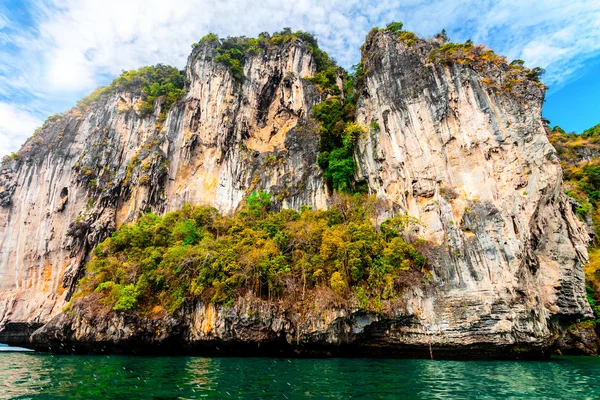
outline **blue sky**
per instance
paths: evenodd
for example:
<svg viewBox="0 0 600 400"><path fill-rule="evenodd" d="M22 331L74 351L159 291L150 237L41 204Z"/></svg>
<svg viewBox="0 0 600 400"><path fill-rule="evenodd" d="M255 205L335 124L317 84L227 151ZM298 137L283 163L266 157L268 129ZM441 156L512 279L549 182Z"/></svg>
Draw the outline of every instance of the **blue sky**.
<svg viewBox="0 0 600 400"><path fill-rule="evenodd" d="M563 85L549 91L547 95L543 111L544 116L549 119L552 125L558 125L569 131L573 131L580 133L584 130L600 123L600 57L592 57L581 70L578 74L576 74Z"/></svg>
<svg viewBox="0 0 600 400"><path fill-rule="evenodd" d="M66 110L96 87L108 83L123 70L160 62L183 67L192 44L209 31L221 36L236 35L254 36L263 31L273 32L287 26L315 33L323 47L343 66L349 67L359 60L359 48L371 26L382 26L391 21L403 21L406 28L424 36L431 36L445 28L453 41L471 40L484 44L510 59L522 58L529 67L541 66L548 70L543 80L550 86L544 111L545 116L568 131L580 131L600 122L598 94L600 85L600 1L586 0L559 1L551 0L451 0L294 0L49 0L0 0L0 155L16 150L49 115Z"/></svg>

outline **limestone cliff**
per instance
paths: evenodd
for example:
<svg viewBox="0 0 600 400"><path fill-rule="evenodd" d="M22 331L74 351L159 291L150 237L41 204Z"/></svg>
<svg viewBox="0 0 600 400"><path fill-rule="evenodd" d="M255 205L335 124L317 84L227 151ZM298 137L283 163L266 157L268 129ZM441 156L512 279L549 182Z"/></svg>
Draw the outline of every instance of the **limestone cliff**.
<svg viewBox="0 0 600 400"><path fill-rule="evenodd" d="M386 314L363 311L353 303L319 310L300 318L280 304L270 304L258 299L241 299L232 307L200 303L160 320L113 314L103 319L75 309L68 315L59 312L80 276L89 251L118 226L148 209L161 213L191 203L212 205L231 213L251 190L266 189L276 198L278 207L328 207L328 195L317 163L319 131L309 111L326 96L305 78L316 74L315 57L300 39L247 57L243 66L245 78L240 83L226 66L215 61L216 47L207 42L193 50L186 67L186 95L160 119L160 101L151 117L144 117L137 111L140 93L119 91L84 110L73 109L60 119L48 122L1 173L0 324L49 323L32 337L38 347L91 349L97 342L110 349L124 349L129 345L195 349L236 348L271 348L337 354L346 347L366 355L375 350L409 354L442 350L519 355L519 351L544 353L568 324L589 315L582 267L587 258L587 235L561 191L562 172L554 150L547 138L540 115L545 88L487 52L481 63L465 50L463 59L448 57L442 42L404 38L391 31L373 31L364 46L355 122L369 128L355 147L356 179L366 181L370 192L422 221L417 234L433 244L427 255L433 268L433 284L426 288L418 287L403 293L402 306Z"/></svg>
<svg viewBox="0 0 600 400"><path fill-rule="evenodd" d="M438 245L434 273L439 292L433 301L425 302L418 295L413 300L420 311L423 331L441 341L479 340L506 343L546 340L556 332L555 324L579 318L589 312L584 290L583 263L587 261L586 245L589 238L561 190L562 173L557 155L547 138L544 125L540 118L545 89L538 82L514 75L519 73L485 49L470 49L456 61L443 58L444 45L436 41L407 43L388 31L369 35L363 53L365 81L357 112L357 123L372 126L371 133L361 141L357 155L361 175L368 179L370 190L381 196L392 199L423 223L422 235Z"/></svg>
<svg viewBox="0 0 600 400"><path fill-rule="evenodd" d="M4 166L0 177L2 206L0 210L0 326L8 322L44 323L60 311L82 271L83 264L89 251L122 223L133 220L143 211L152 210L160 213L179 208L185 203L213 205L226 212L234 210L245 195L255 190L265 189L274 195L281 207L299 207L303 204L326 208L326 193L316 161L318 141L318 127L309 117L310 108L322 98L314 84L302 79L314 75L315 64L312 54L301 40L250 57L244 65L245 78L242 84L233 78L227 66L215 61L215 45L209 43L198 46L190 56L185 71L188 84L186 96L167 113L164 122L160 122L161 105L158 99L153 116L143 117L138 110L141 93L118 90L87 107L74 108L61 117L51 118L20 150L18 159Z"/></svg>

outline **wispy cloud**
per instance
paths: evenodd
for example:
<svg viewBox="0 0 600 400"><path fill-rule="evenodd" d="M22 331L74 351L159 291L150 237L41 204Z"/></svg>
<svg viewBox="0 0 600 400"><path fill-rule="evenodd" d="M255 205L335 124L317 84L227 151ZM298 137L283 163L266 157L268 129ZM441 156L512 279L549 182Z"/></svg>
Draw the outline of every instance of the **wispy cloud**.
<svg viewBox="0 0 600 400"><path fill-rule="evenodd" d="M36 128L41 125L42 120L34 116L26 110L22 110L11 104L0 102L0 154L5 155L18 148L26 137L30 136Z"/></svg>
<svg viewBox="0 0 600 400"><path fill-rule="evenodd" d="M476 0L382 0L366 2L358 0L297 0L293 2L282 0L181 0L174 2L159 0L42 0L11 4L9 0L0 9L0 101L6 111L11 106L12 115L28 115L30 118L12 118L10 128L4 122L0 126L0 136L7 145L0 148L0 153L15 150L33 130L30 125L48 115L65 109L98 85L105 84L122 70L160 62L183 67L192 43L212 30L222 36L233 35L253 36L263 31L275 31L287 26L314 32L324 48L347 68L358 61L360 47L368 30L375 25L381 26L392 20L403 20L407 29L429 37L444 28L456 40L470 39L485 44L510 58L522 58L531 66L539 65L547 69L546 82L557 87L576 77L588 59L600 52L600 2L575 0L568 3L552 0L497 0L489 3Z"/></svg>

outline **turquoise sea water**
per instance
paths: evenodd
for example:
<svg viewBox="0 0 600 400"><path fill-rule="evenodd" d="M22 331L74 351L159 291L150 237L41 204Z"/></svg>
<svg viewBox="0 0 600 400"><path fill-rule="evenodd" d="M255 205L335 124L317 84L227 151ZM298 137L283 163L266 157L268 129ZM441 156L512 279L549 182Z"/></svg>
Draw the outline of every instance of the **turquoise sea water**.
<svg viewBox="0 0 600 400"><path fill-rule="evenodd" d="M393 359L299 359L167 357L85 356L58 356L46 354L0 352L0 399L131 399L276 398L288 399L309 398L352 398L375 399L379 398L466 399L525 398L577 399L600 398L600 359L588 357L561 357L542 362L466 361L397 360Z"/></svg>

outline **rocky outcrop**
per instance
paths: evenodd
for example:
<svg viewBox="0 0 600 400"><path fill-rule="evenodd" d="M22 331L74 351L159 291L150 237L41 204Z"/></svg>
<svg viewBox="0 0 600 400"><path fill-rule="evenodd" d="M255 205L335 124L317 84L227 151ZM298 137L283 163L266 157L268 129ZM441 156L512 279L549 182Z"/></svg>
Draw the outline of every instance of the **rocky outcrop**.
<svg viewBox="0 0 600 400"><path fill-rule="evenodd" d="M549 143L540 117L545 89L536 82L522 78L517 85L507 87L511 67L504 63L435 62L431 58L440 43L420 41L410 45L389 32L380 32L368 37L363 53L365 82L357 110L357 121L372 128L361 141L356 159L360 166L360 174L369 181L370 190L383 197L392 199L423 223L421 234L439 248L433 255L435 280L439 291L436 298L420 310L423 332L456 339L482 334L497 343L549 340L557 331L556 324L564 325L590 314L585 295L582 266L587 260L586 244L589 239L561 190L561 168L554 149Z"/></svg>
<svg viewBox="0 0 600 400"><path fill-rule="evenodd" d="M563 355L587 355L598 356L600 348L600 338L599 338L594 325L586 321L586 322L575 324L568 328L566 333L558 340L557 345L559 353Z"/></svg>
<svg viewBox="0 0 600 400"><path fill-rule="evenodd" d="M227 67L215 61L216 48L204 43L194 50L186 66L187 94L159 123L160 103L151 117L142 117L136 109L140 94L119 92L85 110L73 110L47 126L24 146L19 159L2 171L0 253L0 322L49 322L32 336L35 347L83 351L112 351L174 349L260 353L268 349L281 354L419 355L444 354L453 358L464 354L503 357L544 356L567 325L591 315L585 294L582 265L586 262L588 237L561 191L562 174L555 151L547 139L541 116L544 88L529 78L507 85L514 78L507 63L491 61L482 65L434 58L440 42L419 40L406 42L393 32L381 31L370 34L365 45L355 121L369 129L356 147L357 180L366 180L370 192L422 221L414 233L429 243L427 255L433 268L433 283L404 291L401 307L384 313L367 312L354 304L338 305L308 313L280 304L241 298L231 307L198 302L177 315L141 316L111 313L104 315L75 307L66 313L59 313L79 276L90 249L122 223L134 219L140 211L151 210L160 213L181 207L184 203L211 204L225 212L233 211L247 194L260 188L272 192L278 207L327 207L327 195L317 163L319 132L309 110L324 97L315 85L301 78L315 74L315 59L301 40L250 56L244 64L244 82L233 79Z"/></svg>
<svg viewBox="0 0 600 400"><path fill-rule="evenodd" d="M314 56L301 40L252 55L244 65L245 79L241 83L233 78L227 66L214 60L216 55L215 44L201 44L191 54L185 71L188 83L186 96L166 114L166 119L161 122L161 102L157 100L154 114L146 118L139 112L140 92L120 90L91 104L74 108L63 116L50 119L21 149L18 159L3 168L0 177L0 327L7 322L46 322L60 311L83 271L83 265L90 250L123 223L135 219L140 212L151 210L160 213L180 208L184 203L214 205L224 212L235 210L243 197L255 190L269 190L278 206L299 208L303 204L321 208L326 208L326 193L316 161L318 144L318 127L309 117L310 108L321 100L321 95L314 84L302 79L315 74Z"/></svg>
<svg viewBox="0 0 600 400"><path fill-rule="evenodd" d="M551 352L546 344L504 343L448 339L443 342L434 336L423 344L421 323L415 314L407 315L402 312L384 313L369 312L356 307L341 306L304 310L278 302L268 302L247 294L232 306L198 303L194 307L169 315L164 311L151 315L102 313L90 312L79 305L69 312L61 314L32 335L33 346L38 350L70 353L173 354L322 357L327 356L350 357L411 357L441 359L467 359L484 358L501 359L528 358L542 359L549 357Z"/></svg>

